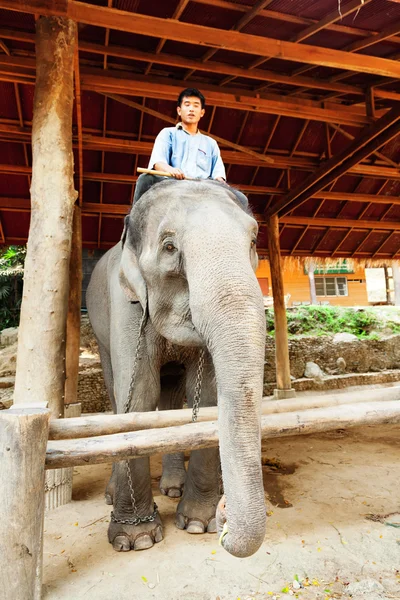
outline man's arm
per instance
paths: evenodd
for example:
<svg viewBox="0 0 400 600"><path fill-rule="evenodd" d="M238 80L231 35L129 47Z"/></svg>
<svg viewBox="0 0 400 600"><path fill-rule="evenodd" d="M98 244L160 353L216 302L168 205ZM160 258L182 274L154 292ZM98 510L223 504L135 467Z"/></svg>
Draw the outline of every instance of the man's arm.
<svg viewBox="0 0 400 600"><path fill-rule="evenodd" d="M226 182L226 174L224 164L221 157L220 150L218 144L214 141L215 142L213 150L212 159L212 165L211 178L219 181Z"/></svg>
<svg viewBox="0 0 400 600"><path fill-rule="evenodd" d="M150 159L148 168L167 172L177 179L184 179L185 177L184 173L179 169L170 166L171 142L170 132L167 127L158 134L155 141Z"/></svg>

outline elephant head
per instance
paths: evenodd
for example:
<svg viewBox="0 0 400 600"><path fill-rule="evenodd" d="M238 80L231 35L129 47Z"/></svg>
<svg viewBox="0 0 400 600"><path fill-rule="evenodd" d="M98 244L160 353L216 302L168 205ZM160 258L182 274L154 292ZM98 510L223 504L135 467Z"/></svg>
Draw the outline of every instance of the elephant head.
<svg viewBox="0 0 400 600"><path fill-rule="evenodd" d="M184 346L207 347L213 360L218 394L220 449L222 472L226 503L220 512L218 521L227 520L221 540L226 551L238 557L251 556L264 540L266 516L261 466L261 444L260 423L265 341L265 321L261 291L254 273L257 266L256 241L257 223L248 211L244 210L229 187L210 181L166 181L151 188L133 208L126 220L121 263L120 281L131 301L139 301L148 312L153 325L160 334L172 342Z"/></svg>

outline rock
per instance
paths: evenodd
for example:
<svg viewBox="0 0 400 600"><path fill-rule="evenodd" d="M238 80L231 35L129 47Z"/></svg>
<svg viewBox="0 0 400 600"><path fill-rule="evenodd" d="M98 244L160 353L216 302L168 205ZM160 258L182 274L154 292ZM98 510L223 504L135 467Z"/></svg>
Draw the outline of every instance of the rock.
<svg viewBox="0 0 400 600"><path fill-rule="evenodd" d="M18 336L18 327L10 327L12 328L7 328L2 330L1 333L0 341L1 345L5 345L6 346L11 345L17 342Z"/></svg>
<svg viewBox="0 0 400 600"><path fill-rule="evenodd" d="M14 386L15 384L15 377L13 376L10 376L6 377L0 377L0 389L10 388Z"/></svg>
<svg viewBox="0 0 400 600"><path fill-rule="evenodd" d="M345 373L346 369L346 362L344 358L343 357L339 357L336 362L336 363L339 373Z"/></svg>
<svg viewBox="0 0 400 600"><path fill-rule="evenodd" d="M333 338L333 342L334 344L345 343L351 343L359 340L358 339L354 334L343 332L341 333L337 333Z"/></svg>
<svg viewBox="0 0 400 600"><path fill-rule="evenodd" d="M321 369L316 363L312 362L307 362L305 368L304 377L318 380L322 380L324 375Z"/></svg>
<svg viewBox="0 0 400 600"><path fill-rule="evenodd" d="M346 593L353 597L359 597L365 600L372 600L372 598L382 598L384 593L384 589L382 585L377 581L373 579L366 579L348 585L346 589Z"/></svg>

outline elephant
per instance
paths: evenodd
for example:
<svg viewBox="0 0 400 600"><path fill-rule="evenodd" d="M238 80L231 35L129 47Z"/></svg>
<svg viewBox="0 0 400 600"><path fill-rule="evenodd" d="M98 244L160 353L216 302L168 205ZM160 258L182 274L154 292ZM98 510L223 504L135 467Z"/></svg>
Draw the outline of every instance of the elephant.
<svg viewBox="0 0 400 600"><path fill-rule="evenodd" d="M248 557L258 550L265 536L266 514L261 462L261 408L265 344L265 316L261 290L255 275L258 260L256 246L258 226L249 208L243 206L230 186L209 180L189 181L166 180L153 186L135 203L127 217L120 242L105 254L95 266L87 292L88 313L98 344L105 381L114 412L124 412L131 393L130 411L181 409L186 398L189 407L193 406L201 355L204 361L200 407L218 405L219 447L192 451L186 472L183 452L164 456L160 487L163 494L180 498L174 524L190 533L220 533L220 544L233 556ZM116 551L147 549L163 539L162 521L154 505L151 487L149 459L143 457L115 464L105 495L114 506L107 536ZM221 499L221 472L224 494Z"/></svg>

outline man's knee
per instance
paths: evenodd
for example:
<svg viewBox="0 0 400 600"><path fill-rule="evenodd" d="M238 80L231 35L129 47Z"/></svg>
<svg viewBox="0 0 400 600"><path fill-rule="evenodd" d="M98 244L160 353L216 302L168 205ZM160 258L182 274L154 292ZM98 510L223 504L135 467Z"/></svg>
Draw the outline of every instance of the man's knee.
<svg viewBox="0 0 400 600"><path fill-rule="evenodd" d="M133 203L137 202L143 195L145 193L155 184L165 179L166 178L150 174L141 174L138 178L136 182Z"/></svg>

